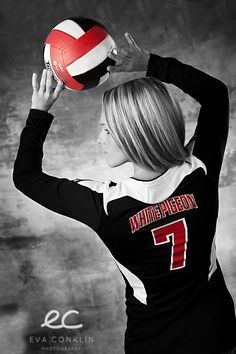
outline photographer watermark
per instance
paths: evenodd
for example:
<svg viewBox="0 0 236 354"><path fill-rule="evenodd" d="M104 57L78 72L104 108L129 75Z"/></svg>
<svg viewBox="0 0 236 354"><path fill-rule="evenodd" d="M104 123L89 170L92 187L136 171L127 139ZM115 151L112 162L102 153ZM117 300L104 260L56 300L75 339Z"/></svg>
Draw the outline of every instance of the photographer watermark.
<svg viewBox="0 0 236 354"><path fill-rule="evenodd" d="M43 344L41 348L42 351L59 351L57 350L64 351L79 351L81 348L81 346L87 344L87 345L95 343L94 342L94 337L92 336L50 336L49 338L43 337L31 336L30 338L30 342L31 344L35 343L39 343Z"/></svg>
<svg viewBox="0 0 236 354"><path fill-rule="evenodd" d="M36 345L43 344L41 348L42 351L59 351L57 350L65 351L69 350L70 351L78 351L81 349L81 345L94 344L94 336L86 336L78 335L74 336L64 335L47 335L45 336L29 336L29 343L33 345L34 344ZM77 324L70 325L66 323L67 319L70 315L74 314L78 316L80 311L74 310L70 310L63 314L61 318L61 324L52 324L60 318L60 313L56 310L51 310L45 315L44 322L39 327L47 327L51 329L70 329L74 330L75 329L79 329L83 327L83 325L79 320Z"/></svg>
<svg viewBox="0 0 236 354"><path fill-rule="evenodd" d="M79 315L79 311L75 310L70 310L68 311L62 316L61 323L60 325L51 325L51 323L57 320L60 316L60 315L59 311L55 310L51 310L46 314L45 318L44 323L41 324L41 327L45 327L56 329L62 328L71 329L77 329L83 327L83 324L71 325L66 325L65 322L66 318L71 314L74 313ZM56 314L55 315L53 318L49 319L49 318L52 314Z"/></svg>

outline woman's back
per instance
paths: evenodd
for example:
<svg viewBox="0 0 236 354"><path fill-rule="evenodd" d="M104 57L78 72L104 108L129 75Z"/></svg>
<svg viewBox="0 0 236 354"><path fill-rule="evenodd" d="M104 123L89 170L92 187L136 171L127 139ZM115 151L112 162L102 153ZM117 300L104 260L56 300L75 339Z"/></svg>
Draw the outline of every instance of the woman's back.
<svg viewBox="0 0 236 354"><path fill-rule="evenodd" d="M116 183L108 181L104 183L77 179L71 180L47 175L41 170L43 144L53 118L50 114L36 109L32 109L21 137L21 142L15 163L13 179L16 187L29 197L47 208L80 221L95 230L111 252L124 278L126 285L126 300L128 320L125 336L125 348L127 354L159 353L204 354L223 353L235 345L236 324L233 301L226 287L219 264L216 259L214 238L218 211L218 181L228 133L229 107L228 90L222 82L190 66L184 64L173 58L164 58L151 54L148 66L147 75L175 85L193 97L201 104L201 108L195 133L192 139L193 155L186 158L183 163L169 168L160 176L150 181L142 181L131 178Z"/></svg>
<svg viewBox="0 0 236 354"><path fill-rule="evenodd" d="M168 336L178 337L178 344L177 348L171 344L168 353L175 349L182 353L186 353L185 349L193 345L192 353L210 353L211 348L224 349L220 347L222 341L227 343L234 332L234 317L230 318L233 323L229 323L229 314L233 314L233 303L224 282L219 264L216 259L215 240L215 232L218 210L218 189L216 184L208 177L205 165L194 156L190 156L183 165L174 167L156 179L149 181L142 181L131 178L115 183L109 182L97 185L92 181L76 182L98 191L105 209L97 233L109 249L123 276L126 284L126 309L128 317L128 325L126 335L126 343L128 352L129 345L135 353L142 353L148 349L148 353L155 353L160 350L167 352ZM182 322L190 323L194 319L191 330L195 330L195 335L188 335L190 328L184 326L184 336L180 335L183 330ZM215 337L210 335L211 331L220 335ZM171 335L169 326L173 327L174 331ZM157 344L153 346L156 340Z"/></svg>

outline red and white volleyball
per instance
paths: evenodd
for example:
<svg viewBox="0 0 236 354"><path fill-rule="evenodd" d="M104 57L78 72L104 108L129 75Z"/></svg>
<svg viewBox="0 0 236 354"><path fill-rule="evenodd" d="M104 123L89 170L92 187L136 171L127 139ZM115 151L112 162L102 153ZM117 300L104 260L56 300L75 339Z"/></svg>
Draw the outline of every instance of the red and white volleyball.
<svg viewBox="0 0 236 354"><path fill-rule="evenodd" d="M45 66L51 70L55 79L62 81L67 89L78 91L93 88L99 86L109 78L109 73L106 66L113 65L115 62L107 56L109 51L115 48L116 44L104 26L95 20L79 17L69 18L61 22L51 30L45 41L44 52L44 56Z"/></svg>

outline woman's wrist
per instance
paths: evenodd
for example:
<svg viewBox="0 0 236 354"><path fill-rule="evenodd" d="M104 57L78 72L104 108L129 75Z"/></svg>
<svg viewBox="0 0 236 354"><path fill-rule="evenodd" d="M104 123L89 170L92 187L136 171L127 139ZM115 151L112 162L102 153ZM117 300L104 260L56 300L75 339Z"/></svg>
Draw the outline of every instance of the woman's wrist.
<svg viewBox="0 0 236 354"><path fill-rule="evenodd" d="M37 108L32 106L31 105L30 110L35 110L41 112L50 114L49 111L50 110L44 110L46 109Z"/></svg>
<svg viewBox="0 0 236 354"><path fill-rule="evenodd" d="M38 111L48 112L50 108L45 108L47 107L32 104L30 108L31 109L40 110Z"/></svg>
<svg viewBox="0 0 236 354"><path fill-rule="evenodd" d="M152 54L148 52L144 52L143 54L142 52L142 59L140 65L140 71L147 71L148 69L148 65L150 57L150 54Z"/></svg>

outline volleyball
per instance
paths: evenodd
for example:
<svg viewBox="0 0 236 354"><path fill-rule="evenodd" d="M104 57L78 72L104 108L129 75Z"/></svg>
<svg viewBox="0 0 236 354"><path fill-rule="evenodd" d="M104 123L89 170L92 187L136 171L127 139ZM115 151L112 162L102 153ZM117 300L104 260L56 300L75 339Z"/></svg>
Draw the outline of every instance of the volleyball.
<svg viewBox="0 0 236 354"><path fill-rule="evenodd" d="M109 77L109 73L106 68L110 65L114 65L115 61L108 57L108 52L117 46L108 31L102 24L92 19L79 17L73 17L65 20L56 25L50 32L45 40L44 49L44 60L46 68L51 70L56 81L61 80L64 84L65 88L75 91L87 90L98 86L105 82Z"/></svg>

